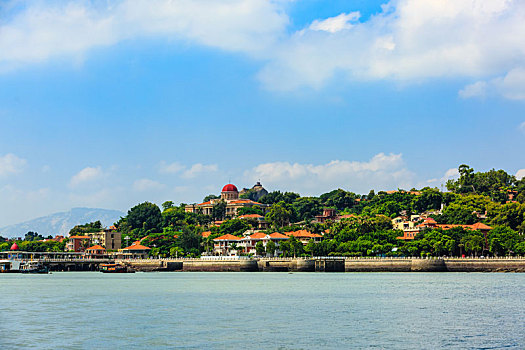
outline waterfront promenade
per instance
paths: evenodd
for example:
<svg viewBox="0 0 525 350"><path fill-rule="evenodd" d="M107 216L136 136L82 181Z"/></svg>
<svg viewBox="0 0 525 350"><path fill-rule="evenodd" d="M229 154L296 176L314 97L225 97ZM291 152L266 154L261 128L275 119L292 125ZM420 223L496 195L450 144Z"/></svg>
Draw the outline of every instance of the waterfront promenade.
<svg viewBox="0 0 525 350"><path fill-rule="evenodd" d="M231 258L223 258L217 260L184 258L180 259L148 259L116 260L115 262L128 266L137 270L148 271L215 271L220 272L224 271L301 272L525 272L525 258L518 257L490 258L361 258L335 257L289 258L259 258L247 259Z"/></svg>
<svg viewBox="0 0 525 350"><path fill-rule="evenodd" d="M525 257L515 257L481 258L469 257L465 258L453 257L429 258L407 257L338 257L334 256L322 257L302 257L298 258L286 257L274 257L270 258L235 256L208 256L200 258L124 259L117 259L110 256L103 258L93 258L74 253L44 253L18 252L14 254L9 252L0 252L0 259L29 260L41 262L49 267L50 271L97 271L100 264L109 263L118 263L136 271L163 271L256 272L400 272L525 272Z"/></svg>

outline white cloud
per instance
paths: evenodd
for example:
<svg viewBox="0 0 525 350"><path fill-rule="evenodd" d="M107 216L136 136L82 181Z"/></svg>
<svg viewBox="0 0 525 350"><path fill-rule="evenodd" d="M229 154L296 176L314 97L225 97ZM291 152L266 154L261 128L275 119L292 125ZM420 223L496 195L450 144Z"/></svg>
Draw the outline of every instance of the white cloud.
<svg viewBox="0 0 525 350"><path fill-rule="evenodd" d="M410 187L413 180L413 174L404 167L404 162L401 154L389 154L379 153L369 160L365 162L342 160L335 160L328 163L319 165L283 162L277 162L261 164L248 171L244 175L247 180L253 182L259 179L270 186L290 190L298 191L302 194L310 194L315 195L339 187L343 187L349 190L363 193L368 191L372 188L395 189L399 187Z"/></svg>
<svg viewBox="0 0 525 350"><path fill-rule="evenodd" d="M479 81L473 84L467 86L458 93L462 98L480 97L486 96L489 91L491 95L499 95L512 100L525 100L525 69L520 67L511 70L503 76L488 80L489 81Z"/></svg>
<svg viewBox="0 0 525 350"><path fill-rule="evenodd" d="M441 178L435 178L425 181L429 185L441 185L445 184L448 180L453 179L457 179L459 176L459 170L456 168L449 168L444 174Z"/></svg>
<svg viewBox="0 0 525 350"><path fill-rule="evenodd" d="M14 14L0 25L0 70L12 69L24 64L45 61L53 57L68 56L82 56L87 50L97 47L113 45L123 40L154 36L164 37L169 39L190 40L197 43L227 50L251 53L258 52L272 44L288 22L288 18L280 9L277 3L263 0L229 0L225 1L209 0L194 1L190 0L124 0L101 2L74 1L54 2L29 2L19 12Z"/></svg>
<svg viewBox="0 0 525 350"><path fill-rule="evenodd" d="M0 176L4 176L21 172L26 165L27 161L24 159L20 158L13 154L10 153L0 157Z"/></svg>
<svg viewBox="0 0 525 350"><path fill-rule="evenodd" d="M80 185L87 183L92 183L102 179L105 175L100 166L96 167L87 167L81 170L71 178L70 183L70 187L77 187Z"/></svg>
<svg viewBox="0 0 525 350"><path fill-rule="evenodd" d="M189 168L186 166L177 162L172 163L168 163L162 160L159 165L159 172L162 174L175 174L180 173L180 177L187 179L194 178L200 174L217 172L218 168L218 164L211 164L207 165L199 163L193 164Z"/></svg>
<svg viewBox="0 0 525 350"><path fill-rule="evenodd" d="M406 82L416 82L426 79L461 77L478 81L497 76L503 76L522 65L525 60L525 7L521 1L503 0L471 0L467 1L449 0L393 0L383 7L382 12L372 16L366 21L354 23L347 30L325 31L306 29L295 33L281 43L274 53L272 58L260 74L260 78L269 89L291 90L303 86L321 87L336 74L351 80L380 80L385 79ZM505 84L514 86L513 92L503 95L512 98L521 96L522 84L509 81ZM464 95L473 94L476 87L480 93L481 84L462 91Z"/></svg>
<svg viewBox="0 0 525 350"><path fill-rule="evenodd" d="M518 180L520 180L525 177L525 169L521 169L519 170L518 170L515 176Z"/></svg>
<svg viewBox="0 0 525 350"><path fill-rule="evenodd" d="M136 191L142 191L157 190L161 189L165 187L164 185L156 181L144 178L145 179L141 179L134 181L133 185L133 189Z"/></svg>
<svg viewBox="0 0 525 350"><path fill-rule="evenodd" d="M185 169L185 166L177 162L172 163L168 163L164 161L161 161L159 165L159 172L163 174L174 174L179 172Z"/></svg>
<svg viewBox="0 0 525 350"><path fill-rule="evenodd" d="M218 169L218 165L214 164L206 165L199 163L197 163L193 165L189 169L184 171L181 176L184 178L193 178L197 176L205 173L209 173L216 172Z"/></svg>
<svg viewBox="0 0 525 350"><path fill-rule="evenodd" d="M442 178L442 181L445 181L451 179L460 177L459 176L459 172L458 168L452 168L447 170Z"/></svg>
<svg viewBox="0 0 525 350"><path fill-rule="evenodd" d="M479 81L468 85L463 89L458 92L459 96L466 99L466 98L479 97L483 97L487 94L488 83L483 81Z"/></svg>
<svg viewBox="0 0 525 350"><path fill-rule="evenodd" d="M336 75L352 80L390 80L406 82L417 82L427 79L462 77L473 82L460 91L460 97L467 98L495 92L509 99L525 99L525 5L519 0L393 0L382 6L382 11L360 22L358 12L343 13L329 18L317 19L303 29L289 33L285 1L245 0L109 0L105 2L74 1L56 2L28 2L16 12L4 17L0 29L0 70L8 70L30 63L42 62L59 57L81 58L91 48L114 45L122 41L154 37L193 43L248 55L266 63L258 76L269 89L291 90L305 86L320 88Z"/></svg>
<svg viewBox="0 0 525 350"><path fill-rule="evenodd" d="M349 22L354 22L358 20L360 16L360 12L353 12L348 14L343 13L335 17L328 18L324 20L314 20L309 27L309 29L317 31L324 31L334 33L346 29L350 29L353 25Z"/></svg>
<svg viewBox="0 0 525 350"><path fill-rule="evenodd" d="M523 122L519 125L518 129L522 131L524 134L525 132L525 122Z"/></svg>

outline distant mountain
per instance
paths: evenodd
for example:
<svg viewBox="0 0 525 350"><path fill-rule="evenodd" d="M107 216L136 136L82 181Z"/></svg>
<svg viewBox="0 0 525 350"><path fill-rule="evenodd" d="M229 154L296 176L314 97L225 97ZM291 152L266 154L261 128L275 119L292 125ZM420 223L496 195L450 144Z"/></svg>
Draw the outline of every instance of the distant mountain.
<svg viewBox="0 0 525 350"><path fill-rule="evenodd" d="M67 212L61 212L42 217L16 224L0 228L0 236L9 237L24 237L28 231L37 232L45 237L49 235L65 235L76 225L100 220L103 226L109 226L116 222L122 216L127 215L122 211L93 208L74 208Z"/></svg>

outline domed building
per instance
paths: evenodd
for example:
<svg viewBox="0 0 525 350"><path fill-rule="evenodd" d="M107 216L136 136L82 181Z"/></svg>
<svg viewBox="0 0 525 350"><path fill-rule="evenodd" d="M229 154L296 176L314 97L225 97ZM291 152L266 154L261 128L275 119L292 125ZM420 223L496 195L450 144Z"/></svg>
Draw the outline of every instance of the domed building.
<svg viewBox="0 0 525 350"><path fill-rule="evenodd" d="M257 206L261 208L265 208L268 205L257 202L250 199L245 199L239 198L239 192L236 186L232 184L226 184L222 189L220 198L210 199L209 201L197 204L187 205L185 208L186 212L201 212L206 215L212 215L213 207L223 201L226 203L226 216L231 217L237 216L237 209L244 207L250 207Z"/></svg>

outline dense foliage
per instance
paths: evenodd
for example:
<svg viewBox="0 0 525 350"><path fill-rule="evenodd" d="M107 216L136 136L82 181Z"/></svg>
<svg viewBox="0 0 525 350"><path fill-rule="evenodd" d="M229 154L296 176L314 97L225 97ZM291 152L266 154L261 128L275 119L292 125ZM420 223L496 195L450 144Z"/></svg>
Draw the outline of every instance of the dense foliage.
<svg viewBox="0 0 525 350"><path fill-rule="evenodd" d="M525 254L525 179L519 180L502 170L491 170L487 172L476 172L467 165L461 165L458 170L460 178L446 182L449 192L442 192L435 188L426 187L419 190L375 191L362 195L339 189L313 197L301 197L298 193L276 191L268 193L258 200L269 207L253 207L240 209L238 215L256 214L263 215L270 226L267 233L305 229L313 233L324 234L321 242L310 242L304 245L295 238L283 242L279 248L285 256L304 255L387 256L495 255L494 256ZM258 228L258 222L253 218L241 219L226 217L226 203L220 200L213 206L211 215L186 212L184 204L177 206L171 200L162 203L162 210L154 203L146 202L136 205L115 224L123 236L123 242L139 242L152 248L151 256L196 256L213 248L213 239L221 235L230 234L241 237L245 231ZM419 233L414 240L404 241L397 239L403 232L393 229L391 219L401 215L405 217L425 213L435 219L438 224L471 225L478 222L482 222L495 228L485 235L479 231L459 226L451 229L429 228ZM40 242L44 238L30 231L20 245L21 249L28 250L43 249L48 250L63 249L63 243ZM97 222L76 226L70 231L70 235L102 230L101 222ZM318 223L313 220L323 212L323 208L334 208L340 219ZM266 253L272 254L277 248L273 242L266 245ZM0 243L0 248L7 249L12 242ZM212 194L204 198L205 201L220 197ZM264 248L260 245L255 248L261 254ZM211 231L204 239L202 231ZM213 223L222 222L218 226Z"/></svg>

